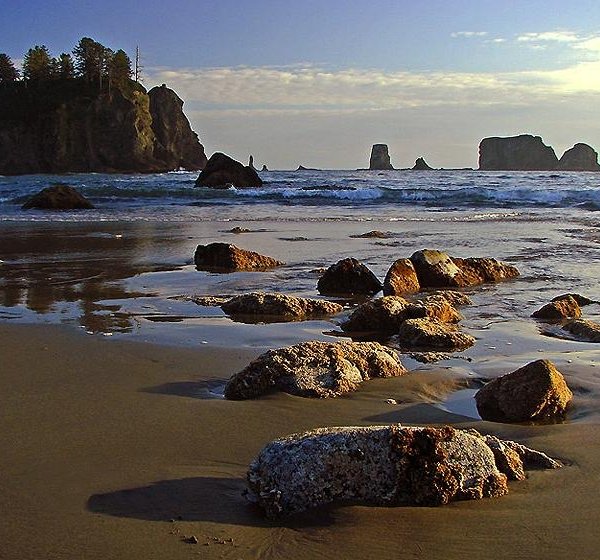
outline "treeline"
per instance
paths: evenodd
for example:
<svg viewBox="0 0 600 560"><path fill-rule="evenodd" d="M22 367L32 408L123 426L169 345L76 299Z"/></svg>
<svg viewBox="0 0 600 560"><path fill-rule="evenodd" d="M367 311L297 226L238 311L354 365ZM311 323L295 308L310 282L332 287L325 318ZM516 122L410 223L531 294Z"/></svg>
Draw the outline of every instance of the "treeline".
<svg viewBox="0 0 600 560"><path fill-rule="evenodd" d="M62 53L57 57L53 57L45 45L37 45L29 49L24 57L21 72L18 71L13 62L7 54L0 52L0 84L5 84L23 81L29 84L37 84L52 81L82 80L90 84L96 85L101 89L115 85L122 85L131 79L133 75L131 59L122 49L115 51L88 37L84 37L80 40L71 53Z"/></svg>

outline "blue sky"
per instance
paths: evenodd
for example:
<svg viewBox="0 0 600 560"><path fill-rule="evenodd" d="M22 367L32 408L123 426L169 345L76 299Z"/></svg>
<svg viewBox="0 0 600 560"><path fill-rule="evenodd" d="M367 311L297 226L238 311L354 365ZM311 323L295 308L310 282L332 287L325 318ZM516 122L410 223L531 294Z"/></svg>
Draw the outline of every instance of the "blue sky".
<svg viewBox="0 0 600 560"><path fill-rule="evenodd" d="M292 168L301 165L349 168L365 166L371 143L387 142L396 167L410 166L419 155L435 166L476 166L478 142L483 136L538 133L560 153L580 140L600 149L600 133L595 125L600 107L600 12L597 1L432 1L346 0L163 1L123 2L3 0L0 10L0 50L17 60L34 44L46 44L54 55L71 50L80 37L89 36L115 49L123 48L131 54L139 44L143 57L145 86L165 82L186 101L185 110L209 153L221 149L242 160L253 152L256 162L275 168Z"/></svg>

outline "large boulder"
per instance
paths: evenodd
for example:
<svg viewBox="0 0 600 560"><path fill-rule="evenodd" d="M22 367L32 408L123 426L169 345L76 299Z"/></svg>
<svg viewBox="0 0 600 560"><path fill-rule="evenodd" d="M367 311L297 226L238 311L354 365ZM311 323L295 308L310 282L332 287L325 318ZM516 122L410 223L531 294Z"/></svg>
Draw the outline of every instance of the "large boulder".
<svg viewBox="0 0 600 560"><path fill-rule="evenodd" d="M573 396L563 376L549 360L537 360L526 365L513 372L497 378L491 381L477 392L475 397L478 411L483 419L500 422L521 422L543 420L563 416Z"/></svg>
<svg viewBox="0 0 600 560"><path fill-rule="evenodd" d="M568 171L600 171L600 166L598 163L598 153L589 145L582 143L577 143L563 154L560 159L557 166L557 170Z"/></svg>
<svg viewBox="0 0 600 560"><path fill-rule="evenodd" d="M549 321L559 321L570 318L580 318L582 313L581 309L576 299L570 295L566 295L543 306L532 314L532 317L542 320Z"/></svg>
<svg viewBox="0 0 600 560"><path fill-rule="evenodd" d="M427 315L426 307L413 304L399 296L385 296L372 300L368 301L358 306L346 321L341 324L341 327L344 331L354 333L362 333L375 332L381 334L393 334L397 333L401 323L407 319L423 317Z"/></svg>
<svg viewBox="0 0 600 560"><path fill-rule="evenodd" d="M479 145L479 170L515 170L519 171L554 170L558 164L558 159L552 147L544 145L541 137L527 134L510 137L496 137L484 138Z"/></svg>
<svg viewBox="0 0 600 560"><path fill-rule="evenodd" d="M389 295L396 296L408 293L414 293L420 291L420 284L413 264L410 259L402 258L397 260L392 264L385 277L383 285L383 293L387 296Z"/></svg>
<svg viewBox="0 0 600 560"><path fill-rule="evenodd" d="M303 298L277 293L251 293L234 297L220 306L228 315L245 315L278 317L291 320L314 316L332 315L341 312L344 308L340 304L324 300Z"/></svg>
<svg viewBox="0 0 600 560"><path fill-rule="evenodd" d="M58 184L45 188L33 196L22 205L22 209L43 209L60 210L83 209L91 209L95 206L76 190L68 185Z"/></svg>
<svg viewBox="0 0 600 560"><path fill-rule="evenodd" d="M271 257L262 255L252 251L242 249L232 244L222 243L212 243L207 245L198 245L194 255L194 261L197 269L201 270L233 272L234 271L262 271L282 265L283 263Z"/></svg>
<svg viewBox="0 0 600 560"><path fill-rule="evenodd" d="M354 258L346 258L330 266L318 280L317 287L319 293L327 295L355 295L359 294L370 295L377 293L381 290L382 284L368 267Z"/></svg>
<svg viewBox="0 0 600 560"><path fill-rule="evenodd" d="M539 468L556 468L562 465L544 455L524 447L512 447L513 442L491 441L494 451L484 437L474 431L464 431L445 426L439 428L392 426L322 428L278 439L266 445L250 465L247 475L248 489L246 497L259 506L272 519L336 502L383 506L439 506L451 501L503 496L508 492L507 477L519 479L524 466L520 453L525 457L530 452L545 457L547 461L538 460ZM510 455L505 461L503 453Z"/></svg>
<svg viewBox="0 0 600 560"><path fill-rule="evenodd" d="M269 392L280 391L303 397L315 397L320 398L335 397L356 390L362 382L374 377L394 377L403 375L406 371L395 352L375 342L341 342L333 343L317 341L310 341L283 348L269 351L263 354L231 378L226 385L224 393L227 399L240 400L255 398Z"/></svg>
<svg viewBox="0 0 600 560"><path fill-rule="evenodd" d="M452 258L447 253L437 250L425 249L413 253L410 259L415 269L421 288L450 287L467 287L489 282L497 282L513 278L520 274L517 268L492 258Z"/></svg>
<svg viewBox="0 0 600 560"><path fill-rule="evenodd" d="M212 155L204 168L196 180L196 186L201 186L217 188L225 188L231 185L240 188L253 188L260 187L263 183L255 170L236 161L223 153L217 152Z"/></svg>
<svg viewBox="0 0 600 560"><path fill-rule="evenodd" d="M392 170L393 168L390 159L388 148L387 144L373 144L370 158L369 169L372 170Z"/></svg>
<svg viewBox="0 0 600 560"><path fill-rule="evenodd" d="M579 341L596 343L600 342L600 324L590 320L577 319L567 322L562 328L563 330L571 335Z"/></svg>
<svg viewBox="0 0 600 560"><path fill-rule="evenodd" d="M475 344L475 338L458 330L456 326L435 319L427 318L419 318L417 319L409 319L405 321L400 325L396 339L402 348L420 350L437 350L448 351L467 349Z"/></svg>

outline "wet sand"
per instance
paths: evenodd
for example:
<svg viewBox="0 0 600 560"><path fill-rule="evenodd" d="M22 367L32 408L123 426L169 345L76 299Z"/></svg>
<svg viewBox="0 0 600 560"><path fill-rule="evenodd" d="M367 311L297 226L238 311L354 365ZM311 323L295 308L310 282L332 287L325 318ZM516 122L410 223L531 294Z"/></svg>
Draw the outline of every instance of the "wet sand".
<svg viewBox="0 0 600 560"><path fill-rule="evenodd" d="M0 384L2 423L0 438L0 559L59 559L298 558L486 558L596 558L599 545L600 419L591 412L576 421L546 426L507 425L484 422L445 412L434 403L465 384L465 379L450 369L430 369L395 379L371 381L350 397L319 401L279 394L248 402L230 402L214 397L226 379L262 350L249 348L176 348L90 336L69 327L0 324ZM530 472L527 481L510 484L510 494L504 498L452 504L441 508L385 508L341 506L302 515L280 523L267 522L242 497L246 467L264 444L276 437L317 426L383 424L393 422L409 424L450 423L517 440L569 462L559 471ZM569 380L586 379L576 390L576 408L594 402L598 375L584 359L560 367ZM181 536L197 536L198 544L185 544ZM397 399L398 407L384 403L387 398ZM498 374L489 363L486 373Z"/></svg>

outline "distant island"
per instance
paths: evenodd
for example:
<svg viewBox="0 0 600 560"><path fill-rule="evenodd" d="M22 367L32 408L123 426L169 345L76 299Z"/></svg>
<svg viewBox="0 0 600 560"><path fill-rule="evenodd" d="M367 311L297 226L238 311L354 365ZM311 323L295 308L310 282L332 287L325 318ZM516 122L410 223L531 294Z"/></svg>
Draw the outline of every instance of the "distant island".
<svg viewBox="0 0 600 560"><path fill-rule="evenodd" d="M35 46L24 56L22 80L8 56L0 53L0 174L9 175L40 173L85 172L162 172L182 168L196 171L205 167L207 160L203 147L182 110L183 102L174 91L164 85L147 90L133 78L130 58L121 49L115 52L90 38L83 38L73 50L73 55L64 53L53 59L45 46Z"/></svg>

